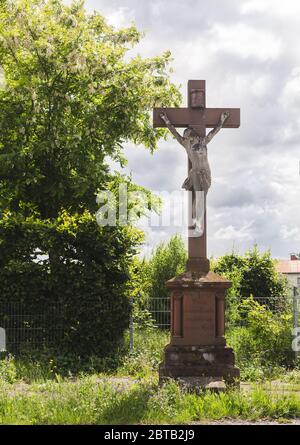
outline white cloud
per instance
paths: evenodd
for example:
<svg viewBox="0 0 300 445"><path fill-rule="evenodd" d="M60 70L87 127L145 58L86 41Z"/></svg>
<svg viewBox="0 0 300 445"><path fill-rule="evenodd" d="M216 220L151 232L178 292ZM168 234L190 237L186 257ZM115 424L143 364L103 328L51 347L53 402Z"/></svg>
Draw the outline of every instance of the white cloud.
<svg viewBox="0 0 300 445"><path fill-rule="evenodd" d="M300 67L299 66L293 68L291 73L285 84L280 100L281 104L286 108L290 108L291 106L295 106L299 107L300 103ZM298 108L297 111L298 113Z"/></svg>
<svg viewBox="0 0 300 445"><path fill-rule="evenodd" d="M228 225L230 226L220 228L214 235L213 238L216 240L231 240L233 241L237 239L240 240L240 239L247 240L252 240L253 236L251 232L251 227L254 223L252 222L240 227L235 227L232 225Z"/></svg>
<svg viewBox="0 0 300 445"><path fill-rule="evenodd" d="M251 1L242 2L241 9L242 14L253 14L260 13L275 16L284 19L299 18L300 12L300 4L298 0L285 0L284 2L281 0L249 0Z"/></svg>
<svg viewBox="0 0 300 445"><path fill-rule="evenodd" d="M252 57L262 61L272 60L278 58L282 49L281 39L268 30L260 29L241 23L235 25L230 27L218 24L213 26L210 32L210 48L216 52L224 51L243 58Z"/></svg>
<svg viewBox="0 0 300 445"><path fill-rule="evenodd" d="M118 28L123 27L129 26L131 21L135 20L134 19L133 13L126 7L121 7L111 11L105 15L106 18L108 23Z"/></svg>
<svg viewBox="0 0 300 445"><path fill-rule="evenodd" d="M283 239L285 240L289 240L291 239L295 241L300 241L300 231L299 227L292 227L290 228L284 225L281 229L280 233Z"/></svg>

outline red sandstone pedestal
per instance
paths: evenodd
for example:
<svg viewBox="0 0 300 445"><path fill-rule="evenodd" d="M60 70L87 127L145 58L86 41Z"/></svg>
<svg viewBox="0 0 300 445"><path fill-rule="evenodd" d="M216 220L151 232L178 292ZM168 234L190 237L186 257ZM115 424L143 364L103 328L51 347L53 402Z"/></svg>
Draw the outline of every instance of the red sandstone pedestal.
<svg viewBox="0 0 300 445"><path fill-rule="evenodd" d="M196 388L206 388L214 382L223 381L228 384L236 384L239 376L239 369L235 367L233 350L227 346L224 336L225 294L227 289L231 286L230 282L210 271L206 272L188 271L178 277L171 279L166 284L171 292L171 343L165 347L164 361L160 366L159 374L161 383L168 378L174 378L190 387Z"/></svg>

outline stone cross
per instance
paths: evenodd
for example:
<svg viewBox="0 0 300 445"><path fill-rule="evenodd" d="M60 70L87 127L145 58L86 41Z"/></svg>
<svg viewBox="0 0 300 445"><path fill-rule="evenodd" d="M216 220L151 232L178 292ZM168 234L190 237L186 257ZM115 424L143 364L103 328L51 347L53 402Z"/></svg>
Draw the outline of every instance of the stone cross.
<svg viewBox="0 0 300 445"><path fill-rule="evenodd" d="M206 128L216 128L220 120L220 116L224 113L229 114L229 116L222 125L222 128L237 128L240 124L240 109L206 108L206 101L205 80L188 80L188 107L184 108L155 108L153 111L153 127L167 127L166 123L161 116L164 112L173 126L181 128L188 127L192 127L201 138L206 137ZM206 218L206 198L204 204L204 216L203 233L199 236L191 236L189 232L188 243L188 255L187 270L193 272L207 273L209 270L209 261L207 258L207 241ZM195 201L195 195L194 191L192 201L190 204L190 214ZM191 164L189 160L188 169L190 172Z"/></svg>

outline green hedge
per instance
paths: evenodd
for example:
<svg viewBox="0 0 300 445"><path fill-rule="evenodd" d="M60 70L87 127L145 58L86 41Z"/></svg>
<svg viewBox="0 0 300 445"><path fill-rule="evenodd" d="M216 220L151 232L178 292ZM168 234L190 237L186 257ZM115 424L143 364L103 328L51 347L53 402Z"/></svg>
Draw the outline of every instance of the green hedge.
<svg viewBox="0 0 300 445"><path fill-rule="evenodd" d="M127 293L131 262L141 241L141 233L131 227L99 227L93 216L86 212L81 215L70 216L67 212L63 212L56 220L42 220L37 217L24 218L10 214L5 214L0 222L0 325L7 327L8 345L17 332L19 347L27 343L29 348L34 346L35 341L40 342L45 338L54 341L55 349L85 356L95 354L101 357L111 354L119 346L129 322L130 306ZM15 318L19 310L23 318Z"/></svg>

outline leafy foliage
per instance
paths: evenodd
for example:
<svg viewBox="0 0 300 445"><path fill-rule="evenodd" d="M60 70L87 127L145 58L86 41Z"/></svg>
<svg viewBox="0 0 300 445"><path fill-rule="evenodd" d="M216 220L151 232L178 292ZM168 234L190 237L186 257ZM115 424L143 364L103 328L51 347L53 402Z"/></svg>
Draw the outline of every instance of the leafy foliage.
<svg viewBox="0 0 300 445"><path fill-rule="evenodd" d="M248 251L242 256L234 252L223 256L217 260L212 262L212 267L215 272L231 280L232 286L227 295L227 316L229 323L234 324L237 316L236 308L240 301L251 296L259 301L263 301L271 310L277 311L284 310L287 306L288 285L286 279L276 271L275 260L273 260L269 251L260 253L256 245L254 248Z"/></svg>
<svg viewBox="0 0 300 445"><path fill-rule="evenodd" d="M134 348L123 358L121 366L118 369L118 374L123 375L133 375L140 378L146 376L150 376L153 371L157 373L159 365L163 360L163 352L165 347L169 340L169 332L155 328L147 327L143 329L136 327L134 334Z"/></svg>
<svg viewBox="0 0 300 445"><path fill-rule="evenodd" d="M161 243L154 251L148 263L148 269L149 279L151 283L149 291L149 298L163 298L168 296L168 292L165 285L166 281L183 272L184 271L187 258L187 253L182 238L176 234L170 239L168 243Z"/></svg>
<svg viewBox="0 0 300 445"><path fill-rule="evenodd" d="M254 248L246 252L245 255L241 256L233 252L223 256L212 265L215 272L228 276L234 274L238 275L238 281L234 290L241 298L247 298L252 295L254 298L263 298L273 300L285 296L287 291L286 282L281 275L277 273L275 266L275 260L272 259L270 251L260 253L258 248L255 245Z"/></svg>
<svg viewBox="0 0 300 445"><path fill-rule="evenodd" d="M227 337L235 352L239 365L247 369L249 365L254 363L257 369L264 368L265 372L273 366L282 366L289 367L294 364L294 354L291 347L293 338L292 333L292 313L283 311L274 314L266 305L261 305L251 297L242 301L239 306L238 311L240 321L239 325L229 330Z"/></svg>
<svg viewBox="0 0 300 445"><path fill-rule="evenodd" d="M142 234L129 226L121 227L99 227L96 223L95 218L86 211L79 215L71 215L66 212L61 213L56 220L42 220L35 216L24 218L19 215L5 214L0 223L0 303L3 309L13 301L21 302L26 309L24 314L35 314L36 318L29 322L29 328L40 322L40 314L47 314L55 304L57 309L45 323L38 333L42 339L48 329L60 329L61 333L55 341L55 348L84 356L91 354L102 356L112 354L122 340L124 330L128 327L130 307L127 295L127 284L130 274L130 264L142 239ZM5 327L9 322L2 311L1 325ZM55 251L55 262L51 263L48 253ZM26 317L20 321L26 324ZM25 337L19 341L27 341Z"/></svg>
<svg viewBox="0 0 300 445"><path fill-rule="evenodd" d="M130 282L128 288L128 290L133 309L132 313L135 327L139 329L144 328L150 328L154 326L154 322L151 311L150 312L151 306L149 303L149 291L151 287L151 283L149 275L149 270L148 263L145 259L141 260L139 257L135 257L131 265L130 272Z"/></svg>

